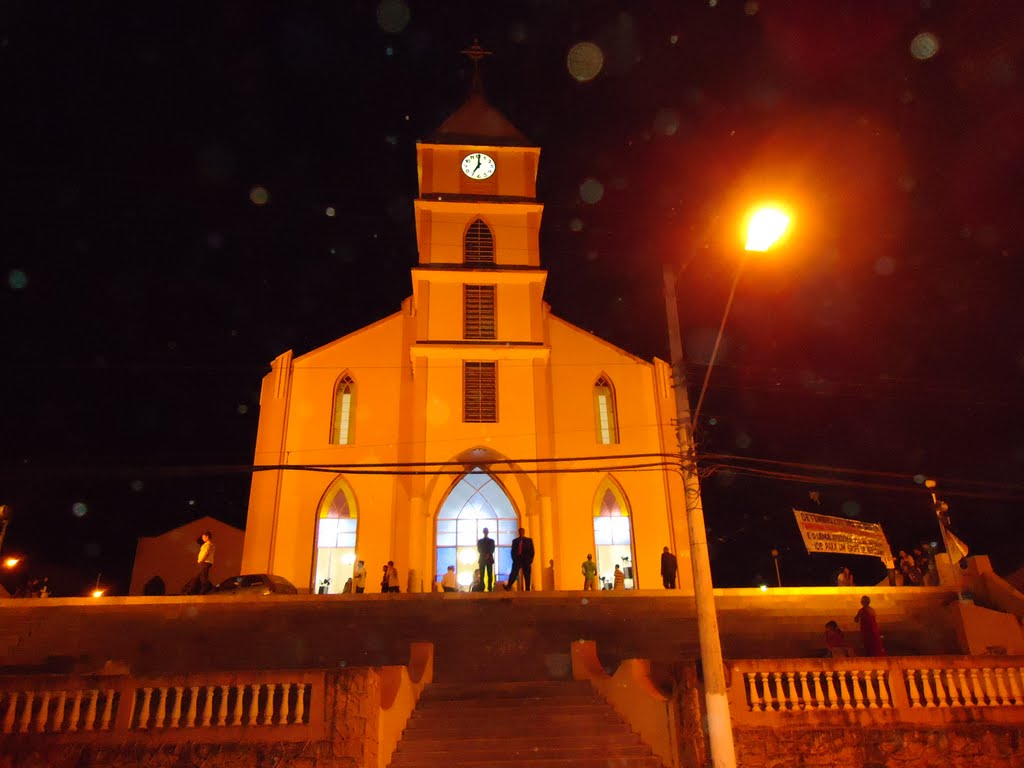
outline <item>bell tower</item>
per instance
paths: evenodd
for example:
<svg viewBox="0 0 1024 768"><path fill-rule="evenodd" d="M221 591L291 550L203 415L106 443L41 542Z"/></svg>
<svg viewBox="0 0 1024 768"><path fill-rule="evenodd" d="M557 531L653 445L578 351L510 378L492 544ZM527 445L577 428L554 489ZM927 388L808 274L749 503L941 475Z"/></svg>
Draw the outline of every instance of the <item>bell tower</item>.
<svg viewBox="0 0 1024 768"><path fill-rule="evenodd" d="M439 127L429 140L417 143L419 194L414 204L419 262L412 272L413 298L416 326L413 354L430 349L431 358L447 358L452 366L464 361L490 362L514 349L543 347L542 298L547 272L540 267L539 232L543 207L536 199L536 181L540 150L485 99L478 64L489 53L476 42L464 52L474 63L474 75L467 101ZM487 421L500 421L500 404L494 414L483 414Z"/></svg>

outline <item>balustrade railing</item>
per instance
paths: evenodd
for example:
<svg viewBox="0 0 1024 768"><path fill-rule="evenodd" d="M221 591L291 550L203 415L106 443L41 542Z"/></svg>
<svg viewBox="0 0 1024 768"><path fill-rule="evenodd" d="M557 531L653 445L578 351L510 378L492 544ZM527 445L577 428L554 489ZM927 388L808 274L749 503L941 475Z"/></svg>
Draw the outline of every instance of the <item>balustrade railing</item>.
<svg viewBox="0 0 1024 768"><path fill-rule="evenodd" d="M978 667L913 668L905 669L904 674L911 708L1007 707L1024 705L1024 668L1017 666L982 666Z"/></svg>
<svg viewBox="0 0 1024 768"><path fill-rule="evenodd" d="M130 724L130 730L140 730L170 728L204 728L230 726L258 726L307 724L311 687L308 683L272 682L198 685L154 686L137 687L134 691Z"/></svg>
<svg viewBox="0 0 1024 768"><path fill-rule="evenodd" d="M81 688L70 690L11 690L0 692L0 730L3 734L20 733L73 733L77 731L107 731L111 729L121 692L113 688Z"/></svg>
<svg viewBox="0 0 1024 768"><path fill-rule="evenodd" d="M891 657L877 658L751 660L732 662L732 698L734 715L744 719L776 713L845 711L925 710L1024 707L1024 657Z"/></svg>
<svg viewBox="0 0 1024 768"><path fill-rule="evenodd" d="M765 671L744 673L748 694L748 706L751 711L783 711L829 709L891 709L893 705L887 671L879 669L861 670Z"/></svg>
<svg viewBox="0 0 1024 768"><path fill-rule="evenodd" d="M147 680L127 677L73 678L37 682L30 678L15 678L0 682L0 734L65 734L124 731L145 732L180 729L213 729L243 726L251 728L309 726L315 685L323 689L323 674L291 673L256 673L243 676L233 675L230 682L200 677Z"/></svg>

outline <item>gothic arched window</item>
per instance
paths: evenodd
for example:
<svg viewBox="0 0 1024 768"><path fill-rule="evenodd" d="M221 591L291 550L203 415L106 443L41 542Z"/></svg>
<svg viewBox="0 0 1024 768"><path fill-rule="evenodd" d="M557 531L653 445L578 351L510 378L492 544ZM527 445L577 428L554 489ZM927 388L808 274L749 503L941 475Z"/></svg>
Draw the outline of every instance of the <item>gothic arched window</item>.
<svg viewBox="0 0 1024 768"><path fill-rule="evenodd" d="M346 374L338 382L335 392L332 425L332 443L339 445L348 445L352 442L355 384L350 375Z"/></svg>
<svg viewBox="0 0 1024 768"><path fill-rule="evenodd" d="M595 422L597 440L601 445L617 444L619 441L614 391L608 378L600 376L595 383L593 391Z"/></svg>

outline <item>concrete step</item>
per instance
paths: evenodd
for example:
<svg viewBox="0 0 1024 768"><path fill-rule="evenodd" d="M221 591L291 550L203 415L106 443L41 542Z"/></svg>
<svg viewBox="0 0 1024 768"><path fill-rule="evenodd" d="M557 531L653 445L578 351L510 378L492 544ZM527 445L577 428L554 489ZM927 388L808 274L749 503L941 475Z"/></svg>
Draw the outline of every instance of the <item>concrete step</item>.
<svg viewBox="0 0 1024 768"><path fill-rule="evenodd" d="M526 732L537 738L563 737L586 739L595 732L599 732L610 735L631 733L630 728L614 715L603 718L570 719L538 722L534 721L525 721L515 724L516 728ZM421 720L415 723L411 721L403 734L403 739L414 741L418 738L432 739L437 738L456 740L475 738L487 735L488 729L505 731L506 727L503 723L498 728L490 718L482 717L479 722L437 723Z"/></svg>
<svg viewBox="0 0 1024 768"><path fill-rule="evenodd" d="M454 720L471 717L485 712L489 721L501 721L505 718L525 716L535 719L558 716L584 716L610 714L615 711L605 702L581 699L577 700L550 702L541 699L517 700L484 700L476 701L464 699L451 703L445 703L444 707L429 707L417 711L414 716L431 716L441 719L450 719Z"/></svg>
<svg viewBox="0 0 1024 768"><path fill-rule="evenodd" d="M423 759L403 756L394 758L389 768L440 768L450 766L457 768L663 768L663 764L655 756L626 756L610 758L603 756L598 757L524 758L495 755L483 760L473 757L464 759L456 754L450 754L443 757L432 757Z"/></svg>
<svg viewBox="0 0 1024 768"><path fill-rule="evenodd" d="M539 740L537 734L515 734L506 736L479 736L458 740L458 746L467 753L483 751L492 754L501 754L505 752L522 752L538 745ZM625 732L621 730L617 733L612 733L605 730L587 735L585 747L604 750L637 746L648 749L640 740L639 736L631 731ZM401 740L395 752L413 752L417 754L433 753L446 751L453 744L451 740L417 733L417 738ZM572 745L544 741L551 749L560 746L572 749Z"/></svg>
<svg viewBox="0 0 1024 768"><path fill-rule="evenodd" d="M488 683L433 683L422 692L421 699L451 701L463 699L498 699L507 698L518 699L537 698L549 701L555 698L571 697L592 697L594 693L592 686L586 681L552 681L538 680L534 681L511 682L507 681Z"/></svg>
<svg viewBox="0 0 1024 768"><path fill-rule="evenodd" d="M532 746L513 747L503 746L474 749L468 749L461 743L450 748L434 750L408 750L400 752L396 751L395 755L408 755L424 760L434 757L436 765L444 765L452 754L457 754L461 759L468 760L476 759L482 761L498 756L510 759L560 759L572 757L580 759L594 758L647 757L652 755L652 751L647 745L640 743L621 745L585 745L553 743L543 743Z"/></svg>

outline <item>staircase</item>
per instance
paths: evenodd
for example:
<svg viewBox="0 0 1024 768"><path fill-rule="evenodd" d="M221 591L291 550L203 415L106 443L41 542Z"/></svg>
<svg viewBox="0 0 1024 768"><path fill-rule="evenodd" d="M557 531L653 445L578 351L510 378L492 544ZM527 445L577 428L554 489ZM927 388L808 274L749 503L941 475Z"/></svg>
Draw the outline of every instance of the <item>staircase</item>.
<svg viewBox="0 0 1024 768"><path fill-rule="evenodd" d="M389 768L513 768L663 768L663 764L587 682L527 682L431 684L424 690L393 755Z"/></svg>

